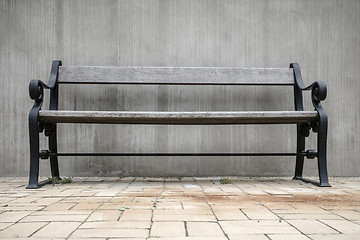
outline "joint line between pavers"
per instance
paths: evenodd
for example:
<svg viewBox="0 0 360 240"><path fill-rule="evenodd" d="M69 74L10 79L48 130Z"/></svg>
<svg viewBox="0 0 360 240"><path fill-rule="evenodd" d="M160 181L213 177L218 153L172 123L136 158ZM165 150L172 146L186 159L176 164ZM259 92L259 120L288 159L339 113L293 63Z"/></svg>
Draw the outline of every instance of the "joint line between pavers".
<svg viewBox="0 0 360 240"><path fill-rule="evenodd" d="M248 197L249 197L251 196L252 195L246 192L237 185L231 184L237 188Z"/></svg>
<svg viewBox="0 0 360 240"><path fill-rule="evenodd" d="M314 206L318 207L323 210L329 212L333 215L339 216L340 217L348 221L353 222L357 224L356 222L350 219L346 218L346 217L331 211L330 211L327 209L321 206L316 205ZM355 209L352 210L359 213L360 211ZM353 201L354 203L356 202L354 201Z"/></svg>
<svg viewBox="0 0 360 240"><path fill-rule="evenodd" d="M131 183L135 181L136 178L133 178L131 182L128 182L126 187L121 190L121 191L125 191L131 184ZM118 221L120 220L126 209L126 207L123 212L122 210L117 220ZM130 202L133 202L135 198L135 196L133 196ZM119 178L119 182L120 180L122 178ZM115 196L112 198L113 199Z"/></svg>
<svg viewBox="0 0 360 240"><path fill-rule="evenodd" d="M55 203L58 203L63 200L67 198L73 197L74 194L73 194L69 196L67 196L63 198L57 202ZM69 208L68 210L72 210L73 208L79 204L79 201L78 203ZM90 188L90 184L89 186L86 186L88 187L83 189L79 192L85 191L83 190L88 189ZM83 198L81 196L78 198ZM65 188L64 192L66 190ZM67 188L70 189L72 188ZM93 195L92 197L94 197Z"/></svg>
<svg viewBox="0 0 360 240"><path fill-rule="evenodd" d="M83 222L82 221L80 225L79 223L79 226L72 231L68 236L66 239L66 240L69 239L74 232L79 229L79 227L83 225L88 219L91 215L91 214L95 212L94 210L93 212L89 214Z"/></svg>
<svg viewBox="0 0 360 240"><path fill-rule="evenodd" d="M247 220L251 220L249 216L240 208L238 209L249 219Z"/></svg>
<svg viewBox="0 0 360 240"><path fill-rule="evenodd" d="M333 227L329 225L324 222L320 221L322 220L317 219L315 220L327 226L332 229L341 234L343 234L343 233Z"/></svg>
<svg viewBox="0 0 360 240"><path fill-rule="evenodd" d="M48 223L38 229L28 236L29 237L31 237L36 233L42 229L46 226L50 224L52 222L48 222Z"/></svg>
<svg viewBox="0 0 360 240"><path fill-rule="evenodd" d="M154 217L153 215L156 208L157 208L158 198L161 197L166 187L166 183L164 180L163 185L163 186L161 190L160 195L157 195L155 198L155 199L151 213L150 225L149 232L148 238L149 237L150 239L151 235L151 229L153 225L153 217Z"/></svg>
<svg viewBox="0 0 360 240"><path fill-rule="evenodd" d="M298 231L303 235L308 238L311 239L311 238L297 228L286 220L278 216L277 214L267 207L268 206L263 205L263 206L279 218L279 221L283 221L285 222Z"/></svg>
<svg viewBox="0 0 360 240"><path fill-rule="evenodd" d="M63 200L65 200L63 199L67 197L60 197L61 199L55 202L54 202L47 206L46 205L41 209L35 211L35 212L40 211L42 211L46 208L58 203ZM52 196L49 198L56 198L56 196ZM39 199L47 198L49 197L43 197Z"/></svg>
<svg viewBox="0 0 360 240"><path fill-rule="evenodd" d="M105 203L103 200L100 205L94 210L93 208L92 212L85 218L87 219L83 219L85 220L81 222L78 227L73 230L68 236L66 239L69 239L73 233L81 227L89 218L95 211L96 213L96 209L98 209ZM112 196L107 202L109 202L116 196Z"/></svg>
<svg viewBox="0 0 360 240"><path fill-rule="evenodd" d="M335 215L339 217L344 219L345 220L356 223L354 221L345 217L334 212L328 211L329 212L333 215ZM324 209L322 210L326 210L326 211L328 210ZM320 208L322 209L321 206Z"/></svg>
<svg viewBox="0 0 360 240"><path fill-rule="evenodd" d="M264 234L264 236L270 240L273 240L267 235L269 234Z"/></svg>
<svg viewBox="0 0 360 240"><path fill-rule="evenodd" d="M216 220L216 222L220 228L226 238L226 239L230 240L228 236L225 232L222 227L219 223L219 219L218 218L214 212L212 207L210 203L208 201L205 192L204 194L204 190L202 186L200 185L198 186L200 186L205 197L204 198L204 199L206 203L210 208L210 209Z"/></svg>
<svg viewBox="0 0 360 240"><path fill-rule="evenodd" d="M33 213L38 211L40 210L35 210L37 211L34 211L30 213L19 219L3 229L0 231L3 231L8 228L15 225L16 224L20 222L20 221L28 216ZM7 212L13 212L11 211L4 211Z"/></svg>
<svg viewBox="0 0 360 240"><path fill-rule="evenodd" d="M189 236L187 227L187 223L185 220L184 222L185 234L187 238Z"/></svg>

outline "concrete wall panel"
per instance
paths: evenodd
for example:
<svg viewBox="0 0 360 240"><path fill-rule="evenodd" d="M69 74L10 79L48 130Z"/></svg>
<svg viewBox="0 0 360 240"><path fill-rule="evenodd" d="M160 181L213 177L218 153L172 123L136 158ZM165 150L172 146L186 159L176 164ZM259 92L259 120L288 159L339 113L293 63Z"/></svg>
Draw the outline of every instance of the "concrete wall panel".
<svg viewBox="0 0 360 240"><path fill-rule="evenodd" d="M16 0L0 0L0 106L1 110L0 119L0 176L27 176L29 165L27 116L32 104L28 95L28 84L31 79L41 79L47 81L52 60L61 59L64 65L181 66L287 67L292 61L300 63L304 80L308 84L315 80L325 81L328 86L328 99L323 104L329 115L328 163L330 176L360 176L359 146L360 140L360 114L358 110L360 85L358 78L360 74L360 1L322 0L227 1L204 0L197 1L147 0L126 1L122 0L88 1L38 0L34 1ZM293 152L296 147L295 126L110 126L88 125L59 125L59 151L78 152L168 152L223 152L234 151L245 152L276 151ZM189 111L196 110L270 110L293 109L292 88L192 86L62 86L60 90L60 107L64 109ZM107 176L140 175L144 176L225 175L292 175L295 164L294 158L205 157L201 158L166 157L82 158L60 158L61 175L86 176L102 175ZM306 161L305 172L309 175L317 175L316 161ZM48 164L45 160L41 165L41 175L50 175ZM314 134L308 144L310 148L317 148ZM311 109L310 94L305 94L305 104ZM46 139L42 138L42 146L46 147Z"/></svg>

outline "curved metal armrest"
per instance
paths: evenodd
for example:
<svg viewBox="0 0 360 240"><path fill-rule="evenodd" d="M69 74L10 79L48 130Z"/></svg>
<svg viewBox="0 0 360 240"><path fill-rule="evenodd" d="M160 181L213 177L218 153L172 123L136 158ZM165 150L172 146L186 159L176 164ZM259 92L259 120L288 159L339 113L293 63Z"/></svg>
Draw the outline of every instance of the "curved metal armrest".
<svg viewBox="0 0 360 240"><path fill-rule="evenodd" d="M38 102L43 100L43 90L44 88L52 90L56 88L57 84L58 70L60 65L61 66L62 65L61 61L57 60L54 60L52 64L51 72L50 77L48 84L46 84L40 80L31 80L29 86L29 90L30 98Z"/></svg>
<svg viewBox="0 0 360 240"><path fill-rule="evenodd" d="M37 102L39 102L43 100L44 91L44 87L47 88L49 88L49 86L48 86L40 80L31 80L29 86L29 90L30 98L36 101Z"/></svg>
<svg viewBox="0 0 360 240"><path fill-rule="evenodd" d="M299 64L297 63L291 63L289 68L293 68L295 81L296 87L302 91L306 91L311 90L312 92L312 101L315 102L319 102L325 100L327 95L327 88L325 82L320 81L316 81L309 85L310 86L305 86L303 82L300 70Z"/></svg>

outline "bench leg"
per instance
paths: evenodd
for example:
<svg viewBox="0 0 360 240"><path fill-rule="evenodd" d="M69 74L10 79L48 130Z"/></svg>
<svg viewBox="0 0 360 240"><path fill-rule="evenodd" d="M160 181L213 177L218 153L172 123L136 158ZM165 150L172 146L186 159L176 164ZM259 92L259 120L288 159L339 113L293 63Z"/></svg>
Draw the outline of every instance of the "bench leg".
<svg viewBox="0 0 360 240"><path fill-rule="evenodd" d="M30 151L30 166L29 183L27 187L25 188L30 189L36 189L41 187L46 184L50 183L50 180L46 180L41 182L38 182L39 172L39 161L40 157L39 150L40 146L39 145L39 136L42 130L40 128L38 120L37 122L37 117L31 116L33 114L30 114L29 121L29 129ZM56 158L56 162L51 162L51 169L53 174L57 172L58 173L57 163L57 159ZM49 140L49 144L50 146L54 146L54 142L52 139L50 144L50 138ZM55 136L55 147L56 145L56 134Z"/></svg>
<svg viewBox="0 0 360 240"><path fill-rule="evenodd" d="M328 180L327 163L326 157L327 135L327 117L326 115L322 118L320 117L319 121L316 125L314 132L317 132L317 157L319 178L320 182L316 182L302 177L304 161L304 155L298 155L296 159L296 163L294 180L301 180L307 183L311 183L318 186L323 187L331 187ZM305 139L308 135L308 130L305 125L298 125L297 130L297 153L302 153L305 149Z"/></svg>
<svg viewBox="0 0 360 240"><path fill-rule="evenodd" d="M331 185L329 184L327 168L327 161L326 157L327 145L327 133L328 123L326 115L324 118L320 118L319 122L318 131L318 166L319 178L320 182L319 186L324 187L330 187Z"/></svg>
<svg viewBox="0 0 360 240"><path fill-rule="evenodd" d="M49 150L49 151L53 153L57 153L57 137L56 124L52 125L52 126L50 135L48 136ZM58 163L58 157L56 156L50 156L50 164L52 177L57 179L60 180L59 170Z"/></svg>
<svg viewBox="0 0 360 240"><path fill-rule="evenodd" d="M304 130L304 126L302 124L298 124L297 127L297 153L303 153L301 152L305 151L305 137L307 137L303 134ZM304 156L302 155L298 155L296 158L295 174L293 179L296 180L300 180L302 179L304 160Z"/></svg>
<svg viewBox="0 0 360 240"><path fill-rule="evenodd" d="M39 187L38 183L39 169L39 140L40 128L37 120L37 116L31 116L31 114L30 113L29 120L29 124L30 156L30 168L29 183L27 187L25 188L30 189L35 189Z"/></svg>

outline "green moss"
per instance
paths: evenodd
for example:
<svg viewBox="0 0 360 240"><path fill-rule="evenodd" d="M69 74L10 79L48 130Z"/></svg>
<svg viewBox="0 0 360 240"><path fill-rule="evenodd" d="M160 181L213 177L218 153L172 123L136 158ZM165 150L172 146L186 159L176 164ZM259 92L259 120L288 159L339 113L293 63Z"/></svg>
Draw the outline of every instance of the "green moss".
<svg viewBox="0 0 360 240"><path fill-rule="evenodd" d="M59 178L55 177L51 177L53 178L48 178L48 180L49 180L51 184L59 184L60 183Z"/></svg>
<svg viewBox="0 0 360 240"><path fill-rule="evenodd" d="M63 178L61 181L62 184L67 184L72 182L72 178L70 177L66 177L68 178Z"/></svg>
<svg viewBox="0 0 360 240"><path fill-rule="evenodd" d="M72 181L71 177L64 178L60 180L60 179L56 177L51 177L53 178L48 178L48 180L49 180L51 184L61 184L59 183L64 184L71 183Z"/></svg>
<svg viewBox="0 0 360 240"><path fill-rule="evenodd" d="M229 179L227 178L222 178L221 180L220 178L220 183L223 184L230 184L231 183Z"/></svg>

